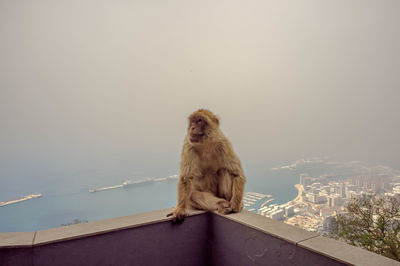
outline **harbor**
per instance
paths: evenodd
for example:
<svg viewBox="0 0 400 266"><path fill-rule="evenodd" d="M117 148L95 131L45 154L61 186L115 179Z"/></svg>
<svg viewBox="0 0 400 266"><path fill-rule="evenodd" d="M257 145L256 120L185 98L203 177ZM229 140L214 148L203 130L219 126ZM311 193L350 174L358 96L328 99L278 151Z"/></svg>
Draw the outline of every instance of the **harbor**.
<svg viewBox="0 0 400 266"><path fill-rule="evenodd" d="M244 195L243 200L243 204L245 209L250 211L257 212L257 210L264 206L268 203L274 200L271 195L261 194L263 193L251 192L245 192Z"/></svg>

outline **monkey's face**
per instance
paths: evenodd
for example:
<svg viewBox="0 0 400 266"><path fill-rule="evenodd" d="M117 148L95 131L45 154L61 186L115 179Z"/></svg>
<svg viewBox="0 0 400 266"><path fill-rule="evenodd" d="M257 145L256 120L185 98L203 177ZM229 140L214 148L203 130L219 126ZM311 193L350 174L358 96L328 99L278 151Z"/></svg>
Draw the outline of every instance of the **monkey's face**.
<svg viewBox="0 0 400 266"><path fill-rule="evenodd" d="M189 134L190 138L190 142L195 143L201 143L205 137L206 136L205 131L207 126L207 122L206 121L203 117L199 116L195 116L190 119Z"/></svg>

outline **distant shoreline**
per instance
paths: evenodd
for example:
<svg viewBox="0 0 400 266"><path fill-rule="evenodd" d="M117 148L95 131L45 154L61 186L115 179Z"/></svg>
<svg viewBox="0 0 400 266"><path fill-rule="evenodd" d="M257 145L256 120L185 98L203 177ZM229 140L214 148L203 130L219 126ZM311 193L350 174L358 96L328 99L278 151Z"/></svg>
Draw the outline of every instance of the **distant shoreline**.
<svg viewBox="0 0 400 266"><path fill-rule="evenodd" d="M294 199L290 200L283 204L281 205L286 205L290 203L296 202L300 202L301 204L302 200L301 196L302 194L304 189L302 185L300 184L296 184L293 186L297 189L298 193L296 197Z"/></svg>
<svg viewBox="0 0 400 266"><path fill-rule="evenodd" d="M297 190L298 191L298 195L292 200L289 202L300 202L302 201L301 196L303 192L303 186L300 184L295 184L294 186Z"/></svg>
<svg viewBox="0 0 400 266"><path fill-rule="evenodd" d="M304 189L302 185L300 184L296 184L294 185L297 190L298 190L298 194L296 198L295 197L294 201L302 201L302 198L301 197L303 193Z"/></svg>

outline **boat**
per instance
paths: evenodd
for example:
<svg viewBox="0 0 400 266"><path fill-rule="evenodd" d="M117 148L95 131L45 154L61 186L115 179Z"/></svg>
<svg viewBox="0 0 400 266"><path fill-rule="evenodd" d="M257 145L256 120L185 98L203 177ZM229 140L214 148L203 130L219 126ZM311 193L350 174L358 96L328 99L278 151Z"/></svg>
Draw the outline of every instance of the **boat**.
<svg viewBox="0 0 400 266"><path fill-rule="evenodd" d="M148 179L139 180L137 181L127 180L122 183L122 186L126 188L127 187L136 185L145 184L146 184L154 182L154 180L150 178L146 178Z"/></svg>
<svg viewBox="0 0 400 266"><path fill-rule="evenodd" d="M151 179L153 178L148 178L140 180L135 181L129 180L129 179L123 182L122 184L108 187L104 187L100 188L89 189L89 193L93 193L106 190L120 188L127 188L127 187L140 185L149 184L155 182L164 181L168 181L176 179L180 176L176 175L172 175L170 176L161 178L157 178Z"/></svg>
<svg viewBox="0 0 400 266"><path fill-rule="evenodd" d="M113 189L119 188L123 187L122 183L121 185L117 185L108 187L105 187L93 189L89 189L89 192L92 193L100 191L108 190Z"/></svg>

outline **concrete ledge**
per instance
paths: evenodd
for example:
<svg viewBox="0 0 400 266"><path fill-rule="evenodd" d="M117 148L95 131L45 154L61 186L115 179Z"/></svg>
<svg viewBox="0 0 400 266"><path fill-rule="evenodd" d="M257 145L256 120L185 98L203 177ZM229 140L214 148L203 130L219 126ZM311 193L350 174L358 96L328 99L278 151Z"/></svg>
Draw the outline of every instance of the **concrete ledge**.
<svg viewBox="0 0 400 266"><path fill-rule="evenodd" d="M82 265L88 266L93 265L184 265L202 266L207 264L206 245L209 227L208 216L204 214L202 215L193 215L189 217L181 224L174 224L168 220L157 222L148 223L145 225L130 227L123 227L123 229L115 230L105 233L104 232L84 237L33 246L33 265L55 265L59 266ZM164 212L161 213L163 217L167 214ZM142 214L147 217L150 213Z"/></svg>
<svg viewBox="0 0 400 266"><path fill-rule="evenodd" d="M204 211L195 211L189 212L189 217L181 224L174 224L166 216L173 208L87 223L68 226L28 233L6 233L0 234L0 265L98 265L129 265L133 264L144 265L192 265L196 266L206 265L208 258L205 250L209 227L208 218Z"/></svg>
<svg viewBox="0 0 400 266"><path fill-rule="evenodd" d="M211 215L211 238L210 243L212 255L210 265L308 265L341 266L346 264L325 256L311 251L298 246L292 241L286 241L292 229L291 227L281 226L274 227L279 222L265 218L263 225L261 220L250 214L250 220L231 219L229 216ZM308 231L301 237L302 229L294 228L295 238L302 239L309 236ZM255 227L252 221L255 217L260 224ZM248 217L247 213L243 213L240 218ZM283 232L284 236L276 237ZM252 228L247 224L253 224Z"/></svg>
<svg viewBox="0 0 400 266"><path fill-rule="evenodd" d="M391 266L400 265L400 262L376 254L368 251L345 243L340 241L320 236L299 243L299 246L308 249L312 251L334 259L350 265L375 266L380 265Z"/></svg>
<svg viewBox="0 0 400 266"><path fill-rule="evenodd" d="M172 219L165 216L173 210L173 208L165 209L149 212L126 216L85 223L61 227L38 231L37 231L33 246L40 245L81 238L101 234L127 229L149 225L170 220ZM203 211L193 211L195 210L189 212L189 216L197 215L205 212Z"/></svg>
<svg viewBox="0 0 400 266"><path fill-rule="evenodd" d="M330 266L347 265L400 265L398 262L359 248L331 239L246 211L228 215L222 215L200 211L191 211L190 216L181 224L173 224L166 215L171 212L173 208L144 213L33 232L19 233L0 233L0 265L127 265L131 264L150 265L286 265L326 265Z"/></svg>
<svg viewBox="0 0 400 266"><path fill-rule="evenodd" d="M236 222L264 233L286 241L311 251L325 256L348 265L361 265L365 266L388 265L400 265L400 262L376 254L368 251L331 238L323 237L315 233L309 232L286 224L278 221L261 216L252 212L244 211L239 213L227 215L216 214L221 217Z"/></svg>
<svg viewBox="0 0 400 266"><path fill-rule="evenodd" d="M8 233L0 233L0 248L12 248L31 247L32 245L34 240L35 232L12 232Z"/></svg>
<svg viewBox="0 0 400 266"><path fill-rule="evenodd" d="M226 215L216 214L222 217L260 231L264 233L286 241L291 243L296 244L301 241L315 237L319 236L318 234L306 231L290 225L259 215L255 213L243 210L243 212Z"/></svg>
<svg viewBox="0 0 400 266"><path fill-rule="evenodd" d="M20 232L0 233L0 248L7 248L28 247L58 242L91 236L126 229L144 226L170 220L172 219L165 216L173 210L173 208L169 208L160 210L144 213L120 217L85 223L60 227L43 230L35 232ZM204 211L199 211L191 210L189 212L189 216L197 215L205 213Z"/></svg>

